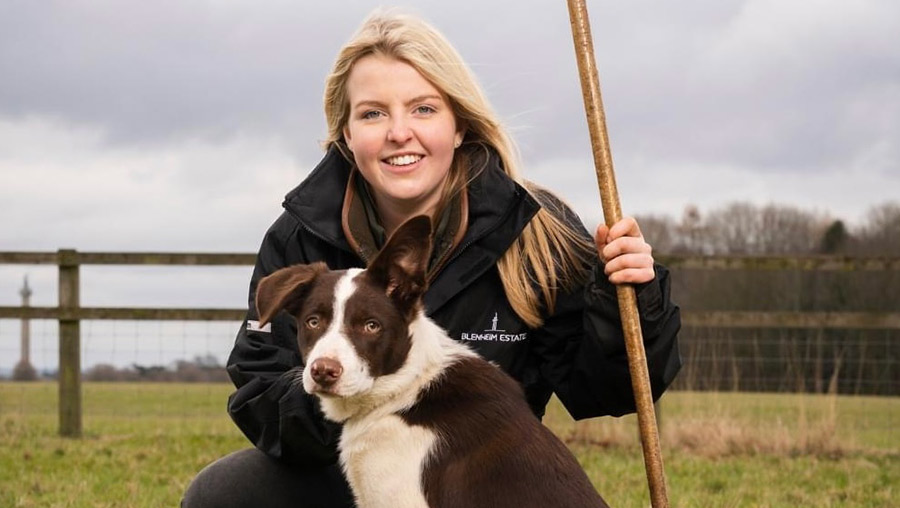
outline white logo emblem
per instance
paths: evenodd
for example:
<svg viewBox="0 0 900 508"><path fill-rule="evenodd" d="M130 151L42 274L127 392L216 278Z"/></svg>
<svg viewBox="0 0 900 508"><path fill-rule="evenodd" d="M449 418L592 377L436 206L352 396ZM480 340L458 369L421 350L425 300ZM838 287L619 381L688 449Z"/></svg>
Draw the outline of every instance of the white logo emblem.
<svg viewBox="0 0 900 508"><path fill-rule="evenodd" d="M497 329L498 319L498 314L496 311L492 320L492 325L490 329L484 331L489 332L502 332L506 331L504 330Z"/></svg>

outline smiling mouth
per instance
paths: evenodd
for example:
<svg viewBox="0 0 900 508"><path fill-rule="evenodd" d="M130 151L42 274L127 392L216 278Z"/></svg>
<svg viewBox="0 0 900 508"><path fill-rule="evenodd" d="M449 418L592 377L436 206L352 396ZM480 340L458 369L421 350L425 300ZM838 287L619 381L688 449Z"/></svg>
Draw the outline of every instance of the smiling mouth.
<svg viewBox="0 0 900 508"><path fill-rule="evenodd" d="M390 157L383 161L392 166L401 167L411 165L421 160L424 157L421 155L405 155Z"/></svg>

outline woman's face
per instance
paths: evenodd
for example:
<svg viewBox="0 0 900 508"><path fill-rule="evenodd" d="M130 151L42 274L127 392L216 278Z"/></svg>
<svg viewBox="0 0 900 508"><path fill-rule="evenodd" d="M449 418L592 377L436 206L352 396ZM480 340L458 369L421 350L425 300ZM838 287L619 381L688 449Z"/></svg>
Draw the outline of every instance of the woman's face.
<svg viewBox="0 0 900 508"><path fill-rule="evenodd" d="M379 55L370 55L359 59L353 66L346 84L350 110L348 121L343 131L347 144L352 151L359 170L374 191L376 204L382 212L405 213L432 213L437 205L452 162L454 150L462 138L462 133L457 131L455 117L445 96L411 66L399 60Z"/></svg>

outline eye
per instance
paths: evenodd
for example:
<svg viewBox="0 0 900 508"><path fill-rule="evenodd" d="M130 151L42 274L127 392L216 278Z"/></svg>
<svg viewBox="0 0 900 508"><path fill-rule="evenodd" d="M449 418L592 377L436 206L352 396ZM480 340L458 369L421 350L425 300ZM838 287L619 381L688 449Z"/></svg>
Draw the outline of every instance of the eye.
<svg viewBox="0 0 900 508"><path fill-rule="evenodd" d="M310 317L306 319L305 324L307 328L312 329L317 329L320 325L320 320L318 316L310 316Z"/></svg>
<svg viewBox="0 0 900 508"><path fill-rule="evenodd" d="M368 333L374 334L379 332L381 329L381 325L377 320L371 319L365 322L364 326L364 330Z"/></svg>
<svg viewBox="0 0 900 508"><path fill-rule="evenodd" d="M433 107L429 105L421 105L416 108L416 113L425 115L435 113L436 111L437 110Z"/></svg>
<svg viewBox="0 0 900 508"><path fill-rule="evenodd" d="M371 110L364 112L361 116L362 119L374 119L382 115L381 111L375 110Z"/></svg>

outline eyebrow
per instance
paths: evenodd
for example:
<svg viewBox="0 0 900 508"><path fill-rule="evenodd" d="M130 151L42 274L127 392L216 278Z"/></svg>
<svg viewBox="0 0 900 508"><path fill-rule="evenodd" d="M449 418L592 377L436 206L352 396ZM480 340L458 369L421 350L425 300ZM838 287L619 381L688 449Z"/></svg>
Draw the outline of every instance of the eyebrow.
<svg viewBox="0 0 900 508"><path fill-rule="evenodd" d="M417 96L405 102L405 106L409 106L415 103L430 100L436 100L444 102L444 98L439 95L433 94L426 94ZM363 106L369 106L382 107L386 104L376 100L363 100L356 103L353 107L356 108Z"/></svg>

